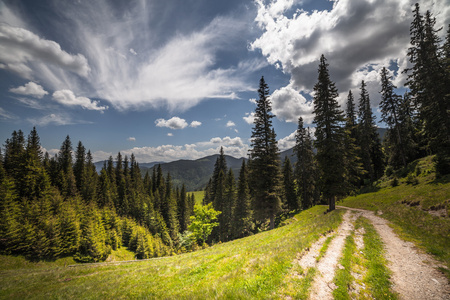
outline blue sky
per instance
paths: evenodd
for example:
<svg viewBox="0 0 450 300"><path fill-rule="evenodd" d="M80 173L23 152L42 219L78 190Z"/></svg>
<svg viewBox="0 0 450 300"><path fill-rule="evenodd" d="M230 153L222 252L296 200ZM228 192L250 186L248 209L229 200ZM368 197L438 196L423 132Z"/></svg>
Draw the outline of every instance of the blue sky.
<svg viewBox="0 0 450 300"><path fill-rule="evenodd" d="M0 1L0 139L2 143L16 130L21 129L27 135L35 125L41 138L42 147L51 154L56 153L67 134L75 146L80 139L98 161L113 155L134 153L139 162L164 161L198 158L217 153L222 145L226 154L241 157L247 154L259 79L263 75L270 88L274 112L277 116L274 123L281 151L293 146L297 118L302 115L307 123L312 123L311 90L317 79L318 59L323 52L330 65L330 74L340 93L339 101L343 104L349 89L358 98L360 82L364 79L368 84L373 110L377 111L379 100L379 69L388 65L400 90L404 84L405 75L397 71L407 67L406 52L409 41L409 29L413 0L346 0L212 1L208 0L88 1ZM450 0L421 2L422 12L430 8L437 17L438 25L443 26L450 23Z"/></svg>

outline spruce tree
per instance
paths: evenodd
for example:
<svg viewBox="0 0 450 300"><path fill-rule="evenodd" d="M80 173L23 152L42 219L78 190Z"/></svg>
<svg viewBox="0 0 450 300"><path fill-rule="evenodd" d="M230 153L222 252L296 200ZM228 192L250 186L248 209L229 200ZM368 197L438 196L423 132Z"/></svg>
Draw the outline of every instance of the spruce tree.
<svg viewBox="0 0 450 300"><path fill-rule="evenodd" d="M347 105L345 125L345 142L344 140L345 148L344 163L346 183L346 188L348 192L354 191L360 187L360 183L361 179L365 172L361 161L360 154L360 149L357 145L358 132L357 131L356 114L354 100L351 90L349 92L347 100Z"/></svg>
<svg viewBox="0 0 450 300"><path fill-rule="evenodd" d="M318 81L314 87L314 123L316 126L315 136L316 138L315 145L317 149L317 161L322 174L322 192L324 197L328 202L330 211L335 209L336 197L342 195L344 190L344 168L342 168L342 162L344 159L344 140L345 134L343 128L344 117L343 113L340 109L337 101L338 93L337 88L330 78L326 58L322 54L320 61L318 72Z"/></svg>
<svg viewBox="0 0 450 300"><path fill-rule="evenodd" d="M297 210L299 209L299 203L295 187L295 183L293 169L290 161L287 155L283 164L283 168L282 172L283 176L283 186L284 202L286 207L288 211Z"/></svg>
<svg viewBox="0 0 450 300"><path fill-rule="evenodd" d="M270 229L274 228L276 215L281 211L281 177L279 152L275 132L272 125L272 119L274 116L271 112L272 110L269 95L269 87L265 82L264 77L261 77L258 92L259 97L255 113L254 126L252 130L250 157L249 169L250 173L250 183L253 194L253 200L255 215L259 220L270 219Z"/></svg>
<svg viewBox="0 0 450 300"><path fill-rule="evenodd" d="M410 28L411 46L408 51L408 56L412 67L405 71L409 73L407 84L410 89L410 93L411 97L418 109L419 117L423 124L425 131L432 153L436 153L436 169L439 174L446 174L450 173L450 155L448 150L450 147L450 102L448 96L450 80L445 69L445 65L441 57L440 40L437 33L440 29L435 29L435 20L430 11L426 11L425 18L420 14L420 5L417 3L413 12L413 20Z"/></svg>
<svg viewBox="0 0 450 300"><path fill-rule="evenodd" d="M252 227L252 221L251 198L249 193L248 180L248 172L245 160L243 160L240 170L239 175L237 189L236 204L233 216L233 238L241 238L246 236L250 234Z"/></svg>
<svg viewBox="0 0 450 300"><path fill-rule="evenodd" d="M72 197L77 195L76 179L73 171L72 144L69 135L67 135L66 138L61 146L60 150L58 154L58 160L59 182L58 186L60 187L60 190L64 196L68 197Z"/></svg>
<svg viewBox="0 0 450 300"><path fill-rule="evenodd" d="M298 128L296 132L296 144L294 148L294 152L297 156L297 160L295 170L297 185L297 190L300 200L302 209L306 209L312 206L314 201L314 191L318 189L316 179L316 172L312 141L308 132L304 127L303 122L303 118L299 116L298 123Z"/></svg>
<svg viewBox="0 0 450 300"><path fill-rule="evenodd" d="M358 113L359 117L358 132L358 138L360 150L360 155L363 166L368 175L368 179L373 182L382 176L384 172L384 157L382 151L381 143L375 123L375 117L373 114L370 103L370 97L365 85L364 79L361 83L361 90L359 104L359 109Z"/></svg>

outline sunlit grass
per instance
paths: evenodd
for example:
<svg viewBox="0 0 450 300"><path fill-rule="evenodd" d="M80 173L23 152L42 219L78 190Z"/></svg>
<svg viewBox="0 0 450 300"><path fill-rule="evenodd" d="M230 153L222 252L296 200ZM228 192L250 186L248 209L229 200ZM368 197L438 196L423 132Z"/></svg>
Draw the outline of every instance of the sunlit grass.
<svg viewBox="0 0 450 300"><path fill-rule="evenodd" d="M252 299L277 298L281 289L286 285L286 277L293 266L293 262L297 254L310 245L323 234L337 227L342 219L342 209L324 215L326 208L317 206L295 216L297 221L277 229L227 243L221 244L199 251L176 256L131 263L69 267L54 266L49 269L30 269L0 268L0 298L14 299L45 298L83 299L90 298L143 298L166 299L209 299L213 298Z"/></svg>

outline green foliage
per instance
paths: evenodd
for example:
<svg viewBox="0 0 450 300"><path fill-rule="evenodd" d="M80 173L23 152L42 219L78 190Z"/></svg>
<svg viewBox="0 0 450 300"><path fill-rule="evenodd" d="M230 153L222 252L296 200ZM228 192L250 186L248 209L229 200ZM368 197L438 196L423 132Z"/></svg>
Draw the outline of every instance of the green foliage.
<svg viewBox="0 0 450 300"><path fill-rule="evenodd" d="M217 218L221 213L220 211L217 211L212 208L212 204L209 204L205 206L199 205L194 206L194 216L190 216L191 222L188 229L192 234L195 239L198 243L205 243L214 228L220 224L216 222Z"/></svg>
<svg viewBox="0 0 450 300"><path fill-rule="evenodd" d="M330 211L335 209L335 199L344 192L344 169L341 164L344 159L344 140L345 134L342 127L344 120L343 112L340 109L337 101L338 93L335 83L330 80L326 59L323 54L320 59L318 74L318 81L314 87L314 115L315 113L314 122L316 125L315 137L316 137L315 145L317 149L317 153L316 157L322 175L321 182L322 180L321 191L328 202Z"/></svg>
<svg viewBox="0 0 450 300"><path fill-rule="evenodd" d="M252 130L249 169L250 176L249 185L252 193L255 217L261 221L270 218L270 228L273 229L276 215L281 211L281 180L279 151L275 132L272 125L272 118L275 116L270 112L272 111L271 104L269 97L269 88L263 77L261 77L258 92L259 97L255 113L254 126Z"/></svg>

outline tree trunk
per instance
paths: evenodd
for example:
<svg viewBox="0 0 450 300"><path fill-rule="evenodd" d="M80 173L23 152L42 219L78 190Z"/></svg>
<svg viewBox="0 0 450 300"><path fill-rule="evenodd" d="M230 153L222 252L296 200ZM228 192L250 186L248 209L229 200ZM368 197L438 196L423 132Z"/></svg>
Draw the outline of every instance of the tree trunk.
<svg viewBox="0 0 450 300"><path fill-rule="evenodd" d="M270 230L274 229L275 223L275 216L272 214L271 213L270 220Z"/></svg>
<svg viewBox="0 0 450 300"><path fill-rule="evenodd" d="M335 210L335 196L331 196L329 199L329 211L331 211Z"/></svg>

